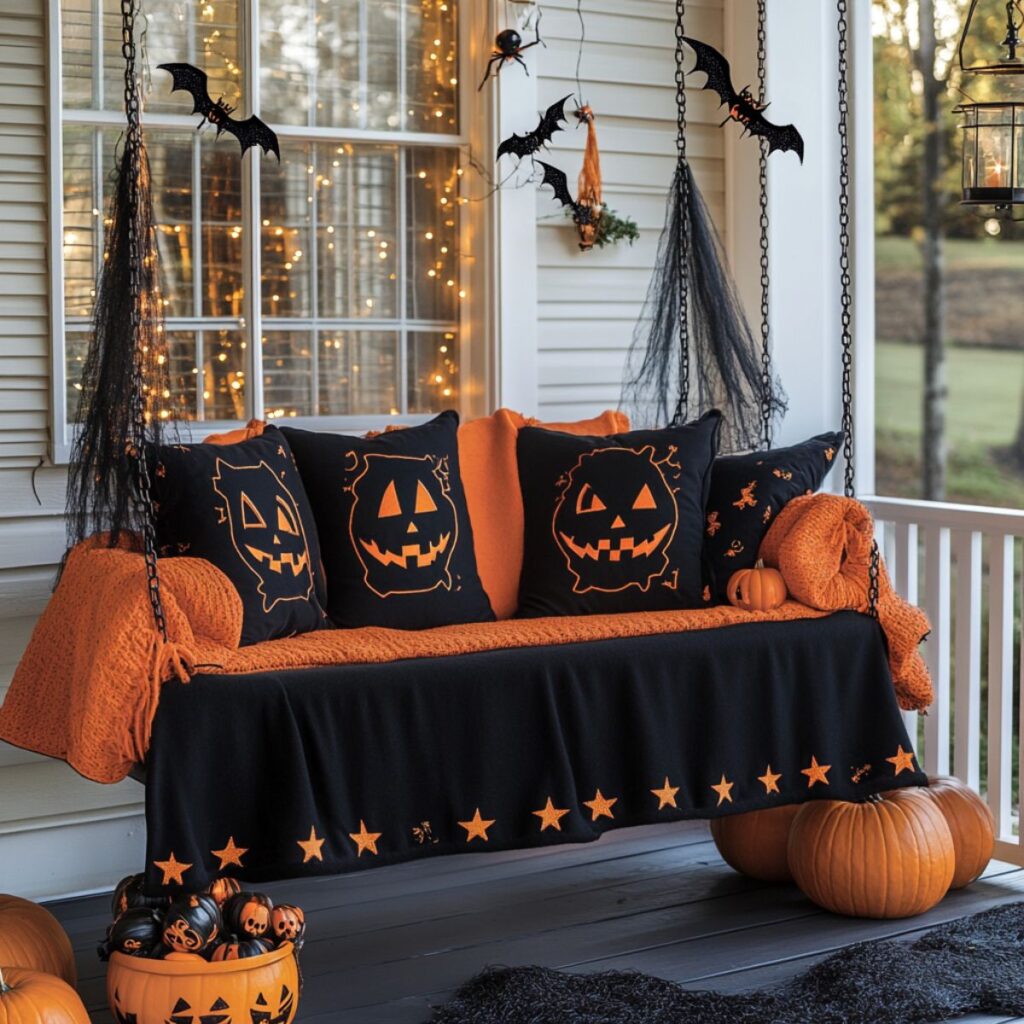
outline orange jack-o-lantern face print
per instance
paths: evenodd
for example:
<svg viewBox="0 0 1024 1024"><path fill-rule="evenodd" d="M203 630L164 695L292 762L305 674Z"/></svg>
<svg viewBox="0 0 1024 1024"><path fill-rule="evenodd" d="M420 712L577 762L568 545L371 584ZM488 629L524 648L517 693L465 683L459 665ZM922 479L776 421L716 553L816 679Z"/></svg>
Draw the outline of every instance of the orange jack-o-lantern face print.
<svg viewBox="0 0 1024 1024"><path fill-rule="evenodd" d="M618 592L634 586L645 592L656 578L662 577L669 565L668 549L677 529L679 514L675 493L665 477L662 463L656 462L654 447L647 446L638 451L619 447L594 450L581 455L572 470L566 475L553 517L554 536L574 581L573 592L581 594L589 591Z"/></svg>
<svg viewBox="0 0 1024 1024"><path fill-rule="evenodd" d="M240 558L258 580L258 590L263 600L263 612L269 612L278 602L309 599L315 589L308 543L295 497L265 460L253 466L233 466L218 458L213 479L213 491L225 504L218 510L229 528L232 542Z"/></svg>
<svg viewBox="0 0 1024 1024"><path fill-rule="evenodd" d="M449 566L459 533L457 510L449 495L446 463L429 455L420 457L378 454L363 456L363 468L352 484L353 502L350 519L351 542L362 566L367 587L380 597L428 592L440 587L451 590L452 582Z"/></svg>

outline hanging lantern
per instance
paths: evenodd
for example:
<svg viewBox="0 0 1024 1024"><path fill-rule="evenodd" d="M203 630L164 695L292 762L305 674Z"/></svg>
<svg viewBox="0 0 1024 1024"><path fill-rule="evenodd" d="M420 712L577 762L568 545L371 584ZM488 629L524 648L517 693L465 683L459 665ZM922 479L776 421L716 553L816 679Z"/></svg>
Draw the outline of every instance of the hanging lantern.
<svg viewBox="0 0 1024 1024"><path fill-rule="evenodd" d="M1010 215L1014 206L1024 205L1024 102L1012 99L977 102L970 97L953 111L962 115L962 205L992 206L999 212ZM1024 8L1019 0L1005 2L1005 35L997 50L993 40L980 63L965 64L964 53L979 0L971 0L958 48L959 66L964 74L991 76L1024 75L1024 41L1020 35L1024 23Z"/></svg>

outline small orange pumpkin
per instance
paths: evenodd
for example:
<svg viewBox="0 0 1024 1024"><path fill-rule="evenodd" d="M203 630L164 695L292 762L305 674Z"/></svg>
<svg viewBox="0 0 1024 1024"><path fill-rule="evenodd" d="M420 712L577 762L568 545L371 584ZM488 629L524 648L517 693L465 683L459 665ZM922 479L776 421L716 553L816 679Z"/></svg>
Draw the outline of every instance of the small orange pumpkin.
<svg viewBox="0 0 1024 1024"><path fill-rule="evenodd" d="M727 588L728 599L731 604L747 611L769 611L780 606L786 599L788 591L780 570L766 567L760 558L752 568L738 570L730 578Z"/></svg>
<svg viewBox="0 0 1024 1024"><path fill-rule="evenodd" d="M787 854L790 826L801 805L788 805L780 807L717 818L711 821L711 833L717 848L723 859L735 870L750 877L767 882L786 882L792 880Z"/></svg>
<svg viewBox="0 0 1024 1024"><path fill-rule="evenodd" d="M132 1020L139 1024L167 1024L168 1019L200 1019L206 1014L212 1019L227 1021L272 1020L281 1024L293 1024L299 999L298 967L292 944L286 943L262 956L217 962L181 958L157 960L131 957L116 952L111 955L107 973L107 998L115 1020ZM1 1015L0 1024L8 1024Z"/></svg>
<svg viewBox="0 0 1024 1024"><path fill-rule="evenodd" d="M41 972L19 968L1 968L0 973L0 1024L90 1024L90 1018L80 998L68 983L55 976Z"/></svg>
<svg viewBox="0 0 1024 1024"><path fill-rule="evenodd" d="M16 896L0 895L0 965L23 968L57 976L72 986L76 985L77 977L73 950L70 940L55 917L41 906Z"/></svg>
<svg viewBox="0 0 1024 1024"><path fill-rule="evenodd" d="M955 858L952 834L936 802L923 790L906 787L863 802L813 801L803 805L793 821L789 835L788 862L795 882L812 901L828 910L848 916L887 919L918 915L936 905L945 895L953 878Z"/></svg>
<svg viewBox="0 0 1024 1024"><path fill-rule="evenodd" d="M936 802L944 816L952 834L955 853L955 868L951 888L958 889L968 885L981 875L993 855L995 838L995 823L991 810L976 792L956 778L948 776L929 777L928 795Z"/></svg>

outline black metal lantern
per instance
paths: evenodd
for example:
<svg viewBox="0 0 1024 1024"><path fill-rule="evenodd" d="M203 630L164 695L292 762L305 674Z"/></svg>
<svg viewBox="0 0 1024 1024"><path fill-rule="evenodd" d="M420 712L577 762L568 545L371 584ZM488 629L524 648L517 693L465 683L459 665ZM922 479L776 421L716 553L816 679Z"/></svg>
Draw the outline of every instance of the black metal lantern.
<svg viewBox="0 0 1024 1024"><path fill-rule="evenodd" d="M1014 206L1024 205L1024 102L1012 99L977 102L970 97L954 110L962 116L962 204L976 206L993 206L999 212L1011 212ZM971 0L958 48L959 65L964 74L997 76L1024 75L1024 41L1020 35L1024 23L1024 8L1019 0L1009 0L1005 4L1006 28L999 52L975 64L965 65L964 52L979 0Z"/></svg>

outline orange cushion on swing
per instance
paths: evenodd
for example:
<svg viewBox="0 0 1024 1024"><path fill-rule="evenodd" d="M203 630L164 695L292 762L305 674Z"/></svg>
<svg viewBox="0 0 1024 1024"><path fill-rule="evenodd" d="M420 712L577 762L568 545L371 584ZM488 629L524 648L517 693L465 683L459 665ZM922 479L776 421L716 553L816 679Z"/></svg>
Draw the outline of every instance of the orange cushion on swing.
<svg viewBox="0 0 1024 1024"><path fill-rule="evenodd" d="M520 429L529 425L576 435L605 436L629 431L629 419L624 413L608 410L593 418L572 422L542 422L503 408L488 416L465 423L459 429L458 438L461 472L468 510L473 526L478 574L498 620L510 618L517 609L519 584L523 561L524 511L519 482L516 445Z"/></svg>

